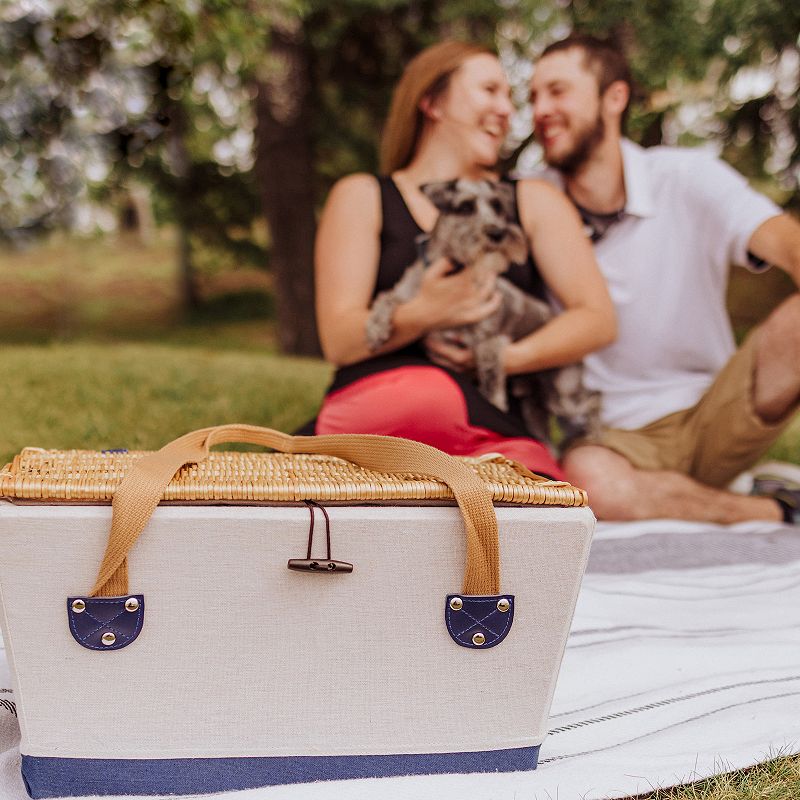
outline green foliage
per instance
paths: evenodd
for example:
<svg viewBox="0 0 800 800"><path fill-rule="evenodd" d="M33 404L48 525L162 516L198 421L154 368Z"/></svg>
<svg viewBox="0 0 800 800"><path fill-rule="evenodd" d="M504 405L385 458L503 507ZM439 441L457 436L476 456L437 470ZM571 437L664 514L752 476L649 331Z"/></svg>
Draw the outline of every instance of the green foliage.
<svg viewBox="0 0 800 800"><path fill-rule="evenodd" d="M209 2L198 8L194 2L106 1L88 5L80 0L61 0L52 12L20 3L7 4L0 18L0 171L10 178L4 204L0 199L0 235L15 239L49 228L73 225L81 205L114 198L134 174L155 188L170 219L184 222L190 233L209 247L231 250L237 260L264 265L265 253L257 244L229 238L229 225L250 226L260 214L258 195L250 172L253 119L248 120L251 95L245 79L266 43L270 6L240 2ZM187 197L192 199L191 213L187 213Z"/></svg>
<svg viewBox="0 0 800 800"><path fill-rule="evenodd" d="M694 0L644 0L640 2L629 0L608 0L600 4L576 0L567 7L572 26L586 32L614 38L625 47L635 75L648 91L664 88L672 76L677 75L689 80L697 80L703 77L707 61L703 56L706 34L703 25L706 14L705 8Z"/></svg>
<svg viewBox="0 0 800 800"><path fill-rule="evenodd" d="M795 133L800 123L790 77L744 102L730 97L730 84L744 67L775 72L779 61L791 72L790 55L799 53L800 7L777 0L712 0L698 5L694 0L573 0L562 3L533 0L499 3L482 0L352 0L334 5L322 0L274 0L268 3L226 0L156 2L152 0L60 0L51 14L16 1L5 4L0 23L0 166L11 181L5 204L0 198L0 233L33 231L67 224L89 175L99 175L101 162L112 165L108 174L87 180L97 198L109 198L134 172L146 178L168 202L161 204L172 220L178 217L188 189L177 184L187 179L197 206L187 222L207 246L236 249L225 233L230 224L248 227L259 214L258 193L246 151L254 129L251 106L255 78L284 67L270 62L269 37L274 24L291 30L306 50L311 76L318 197L343 173L376 167L376 144L392 88L405 63L419 50L442 37L459 37L511 46L524 56L535 56L546 43L571 28L613 37L626 46L644 98L633 120L633 134L649 143L660 141L679 110L688 103L706 102L706 128L678 132L685 141L712 133L725 144L727 157L753 177L784 176L788 190L795 191L800 149ZM185 147L186 165L176 164L176 139ZM264 261L264 251L253 250L247 257Z"/></svg>

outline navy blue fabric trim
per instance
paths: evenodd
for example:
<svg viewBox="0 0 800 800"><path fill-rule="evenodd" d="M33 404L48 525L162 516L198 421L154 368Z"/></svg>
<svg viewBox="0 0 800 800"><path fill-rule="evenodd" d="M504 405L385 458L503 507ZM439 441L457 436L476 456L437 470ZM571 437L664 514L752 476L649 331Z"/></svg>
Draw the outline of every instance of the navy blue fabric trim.
<svg viewBox="0 0 800 800"><path fill-rule="evenodd" d="M137 638L143 627L144 605L144 595L127 595L119 597L67 597L67 611L70 630L74 639L82 646L94 650L118 650L130 644ZM102 644L102 636L106 633L113 633L116 641L111 645ZM125 607L126 601L135 598L138 602L138 608L134 611L128 611ZM72 605L77 600L83 600L85 607L82 612L73 611Z"/></svg>
<svg viewBox="0 0 800 800"><path fill-rule="evenodd" d="M502 642L510 630L513 622L515 596L509 594L490 596L446 595L445 616L446 625L452 639L459 645L467 648L483 650L496 646ZM508 610L501 612L497 606L498 601L505 599L509 604ZM484 644L474 644L473 637L478 633L483 634ZM451 600L458 598L462 605L457 609L451 608Z"/></svg>
<svg viewBox="0 0 800 800"><path fill-rule="evenodd" d="M489 751L406 755L261 757L176 759L80 759L22 756L22 773L31 798L74 797L86 795L153 795L210 793L318 781L431 774L527 771L536 769L540 747L536 746Z"/></svg>

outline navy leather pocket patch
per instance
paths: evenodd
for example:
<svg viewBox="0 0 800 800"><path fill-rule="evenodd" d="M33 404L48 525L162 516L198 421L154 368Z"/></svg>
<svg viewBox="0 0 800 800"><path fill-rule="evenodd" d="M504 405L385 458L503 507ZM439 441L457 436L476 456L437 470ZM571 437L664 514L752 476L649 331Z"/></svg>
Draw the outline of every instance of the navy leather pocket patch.
<svg viewBox="0 0 800 800"><path fill-rule="evenodd" d="M452 639L461 646L476 649L485 649L493 647L503 641L512 626L514 611L514 595L487 596L448 595L446 600L445 615L446 625Z"/></svg>
<svg viewBox="0 0 800 800"><path fill-rule="evenodd" d="M132 643L138 636L143 626L144 606L144 595L128 595L120 597L71 597L67 599L67 608L70 630L74 639L82 646L94 650L118 650Z"/></svg>

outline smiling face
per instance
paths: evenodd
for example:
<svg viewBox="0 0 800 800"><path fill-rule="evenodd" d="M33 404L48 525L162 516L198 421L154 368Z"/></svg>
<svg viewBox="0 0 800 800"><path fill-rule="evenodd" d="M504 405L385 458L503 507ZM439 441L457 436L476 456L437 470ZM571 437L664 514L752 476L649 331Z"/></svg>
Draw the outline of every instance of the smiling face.
<svg viewBox="0 0 800 800"><path fill-rule="evenodd" d="M606 100L607 91L601 96L597 75L587 66L584 53L579 47L547 54L538 62L531 84L531 100L533 107L535 136L542 146L547 163L567 173L575 172L592 154L605 137L609 129L619 131L619 113L615 115Z"/></svg>
<svg viewBox="0 0 800 800"><path fill-rule="evenodd" d="M423 102L423 111L432 127L432 133L438 137L442 137L448 147L467 164L483 167L493 167L498 160L500 149L507 134L513 107L510 97L510 88L504 72L497 58L489 54L479 54L467 58L451 76L446 90L437 98Z"/></svg>

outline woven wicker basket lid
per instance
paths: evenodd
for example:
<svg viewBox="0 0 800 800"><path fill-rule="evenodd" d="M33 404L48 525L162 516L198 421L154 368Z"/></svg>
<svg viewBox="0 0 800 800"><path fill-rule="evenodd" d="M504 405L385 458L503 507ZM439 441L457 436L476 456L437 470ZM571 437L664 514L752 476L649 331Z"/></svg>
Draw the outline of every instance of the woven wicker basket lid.
<svg viewBox="0 0 800 800"><path fill-rule="evenodd" d="M333 456L251 452L212 452L206 461L181 468L165 490L162 500L183 503L282 503L309 500L351 503L375 503L399 501L452 501L453 495L448 485L420 474L374 472ZM145 451L128 451L47 450L29 447L25 449L0 471L0 497L14 501L48 503L109 503L127 470ZM534 474L518 463L494 453L476 458L461 458L488 486L495 502L534 505L582 506L587 504L586 492L565 482L553 481Z"/></svg>

